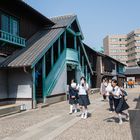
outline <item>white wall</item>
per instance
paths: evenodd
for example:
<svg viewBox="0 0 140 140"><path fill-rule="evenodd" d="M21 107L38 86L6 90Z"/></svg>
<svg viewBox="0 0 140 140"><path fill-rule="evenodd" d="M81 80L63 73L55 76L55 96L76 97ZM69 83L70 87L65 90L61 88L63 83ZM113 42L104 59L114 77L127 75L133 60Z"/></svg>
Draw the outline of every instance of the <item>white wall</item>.
<svg viewBox="0 0 140 140"><path fill-rule="evenodd" d="M0 70L0 99L3 99L8 97L7 88L7 74L6 70Z"/></svg>
<svg viewBox="0 0 140 140"><path fill-rule="evenodd" d="M8 73L8 90L9 98L32 98L32 79L31 74L27 73L24 72L23 69L10 69L10 71Z"/></svg>
<svg viewBox="0 0 140 140"><path fill-rule="evenodd" d="M61 73L60 77L57 82L51 94L52 95L54 95L62 93L66 93L67 89L67 75L66 64L65 66L62 73Z"/></svg>

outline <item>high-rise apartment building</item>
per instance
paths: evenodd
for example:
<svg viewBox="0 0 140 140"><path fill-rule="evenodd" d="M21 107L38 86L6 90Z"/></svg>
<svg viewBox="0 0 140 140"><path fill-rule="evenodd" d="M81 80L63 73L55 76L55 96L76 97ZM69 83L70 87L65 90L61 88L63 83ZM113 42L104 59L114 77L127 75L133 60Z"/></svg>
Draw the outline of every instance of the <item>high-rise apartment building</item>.
<svg viewBox="0 0 140 140"><path fill-rule="evenodd" d="M137 61L140 61L140 29L137 29L125 35L109 35L105 37L103 41L104 51L105 54L110 56L117 60L120 60L118 61L122 62L128 66L133 67L133 66L137 66Z"/></svg>

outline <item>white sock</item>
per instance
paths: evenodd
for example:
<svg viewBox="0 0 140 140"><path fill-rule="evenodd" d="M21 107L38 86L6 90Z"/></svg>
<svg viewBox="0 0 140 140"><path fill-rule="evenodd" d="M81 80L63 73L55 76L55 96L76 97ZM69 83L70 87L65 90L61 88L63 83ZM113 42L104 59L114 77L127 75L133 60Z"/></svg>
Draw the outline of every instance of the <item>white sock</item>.
<svg viewBox="0 0 140 140"><path fill-rule="evenodd" d="M120 114L118 114L119 122L122 123L122 115Z"/></svg>
<svg viewBox="0 0 140 140"><path fill-rule="evenodd" d="M81 118L84 118L84 112L82 110Z"/></svg>
<svg viewBox="0 0 140 140"><path fill-rule="evenodd" d="M77 104L74 105L75 113L77 112Z"/></svg>
<svg viewBox="0 0 140 140"><path fill-rule="evenodd" d="M85 108L85 114L87 117L88 112L87 108L86 110Z"/></svg>
<svg viewBox="0 0 140 140"><path fill-rule="evenodd" d="M73 105L70 105L70 113L74 112L73 111Z"/></svg>

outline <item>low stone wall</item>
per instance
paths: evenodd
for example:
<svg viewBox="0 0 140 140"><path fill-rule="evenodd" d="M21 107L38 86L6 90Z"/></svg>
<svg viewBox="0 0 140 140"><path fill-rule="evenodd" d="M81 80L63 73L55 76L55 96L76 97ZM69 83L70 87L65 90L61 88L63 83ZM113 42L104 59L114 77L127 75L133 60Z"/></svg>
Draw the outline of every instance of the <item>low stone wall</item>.
<svg viewBox="0 0 140 140"><path fill-rule="evenodd" d="M51 104L59 102L64 101L67 99L66 94L64 95L56 96L47 98L46 100L47 104Z"/></svg>
<svg viewBox="0 0 140 140"><path fill-rule="evenodd" d="M134 140L140 140L140 96L137 100L137 102L136 109L130 110L129 109L130 121L130 126L133 139Z"/></svg>
<svg viewBox="0 0 140 140"><path fill-rule="evenodd" d="M9 115L20 112L21 110L21 106L19 105L6 105L2 107L0 107L0 117L6 116Z"/></svg>

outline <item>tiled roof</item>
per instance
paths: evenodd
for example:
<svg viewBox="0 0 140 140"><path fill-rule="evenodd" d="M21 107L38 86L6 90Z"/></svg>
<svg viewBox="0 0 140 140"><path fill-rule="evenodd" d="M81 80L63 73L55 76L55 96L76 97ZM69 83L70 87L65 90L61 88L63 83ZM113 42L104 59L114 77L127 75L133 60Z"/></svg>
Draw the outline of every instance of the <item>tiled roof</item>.
<svg viewBox="0 0 140 140"><path fill-rule="evenodd" d="M75 15L68 16L63 16L59 17L51 18L52 21L56 21L54 22L58 24L55 24L52 28L48 29L44 29L38 32L27 41L27 46L21 50L17 52L16 52L10 56L3 62L0 65L0 67L16 67L31 66L35 61L40 59L45 53L49 47L58 37L61 33L65 30L64 27L68 26L73 20L75 17Z"/></svg>
<svg viewBox="0 0 140 140"><path fill-rule="evenodd" d="M127 69L126 67L125 75L133 75L140 74L140 67L128 67Z"/></svg>

